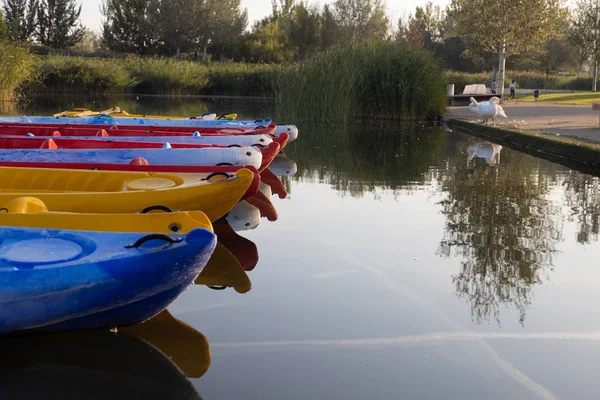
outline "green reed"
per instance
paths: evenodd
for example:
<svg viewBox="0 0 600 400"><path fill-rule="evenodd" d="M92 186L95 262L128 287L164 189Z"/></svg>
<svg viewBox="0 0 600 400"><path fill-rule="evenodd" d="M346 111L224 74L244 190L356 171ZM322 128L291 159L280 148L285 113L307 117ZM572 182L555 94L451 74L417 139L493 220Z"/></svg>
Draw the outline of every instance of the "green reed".
<svg viewBox="0 0 600 400"><path fill-rule="evenodd" d="M282 69L275 84L276 103L279 114L286 118L306 118L333 121L346 121L352 117L399 119L413 119L434 118L441 115L445 107L445 77L428 53L410 50L394 44L382 44L375 46L351 46L335 49L318 55L309 61Z"/></svg>
<svg viewBox="0 0 600 400"><path fill-rule="evenodd" d="M1 41L0 46L0 101L12 101L17 95L18 90L23 83L34 77L36 70L36 62L35 57L31 55L25 46L13 43Z"/></svg>

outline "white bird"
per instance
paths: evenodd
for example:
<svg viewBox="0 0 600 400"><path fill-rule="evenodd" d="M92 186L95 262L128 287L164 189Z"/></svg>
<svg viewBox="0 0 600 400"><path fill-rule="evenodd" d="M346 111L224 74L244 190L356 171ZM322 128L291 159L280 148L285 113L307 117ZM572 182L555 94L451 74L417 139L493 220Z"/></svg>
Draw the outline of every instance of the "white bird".
<svg viewBox="0 0 600 400"><path fill-rule="evenodd" d="M494 143L481 143L477 144L468 146L466 150L467 154L467 161L469 161L476 157L476 158L480 158L485 160L488 165L493 166L500 164L500 154L502 150L502 146Z"/></svg>
<svg viewBox="0 0 600 400"><path fill-rule="evenodd" d="M499 105L500 101L496 96L491 97L489 101L480 102L478 103L472 96L470 99L469 110L473 112L477 112L482 119L484 124L491 118L494 125L497 116L505 118L508 118L504 111L504 109Z"/></svg>

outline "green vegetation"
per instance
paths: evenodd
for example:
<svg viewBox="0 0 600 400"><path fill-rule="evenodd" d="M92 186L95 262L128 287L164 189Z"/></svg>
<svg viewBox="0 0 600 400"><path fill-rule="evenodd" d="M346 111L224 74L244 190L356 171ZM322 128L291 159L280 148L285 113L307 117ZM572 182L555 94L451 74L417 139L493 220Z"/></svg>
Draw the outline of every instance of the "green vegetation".
<svg viewBox="0 0 600 400"><path fill-rule="evenodd" d="M515 78L517 88L526 89L542 89L565 90L577 90L579 91L588 90L592 83L592 77L575 75L565 76L552 75L548 76L543 73L526 71L507 71L506 76L508 82ZM472 84L485 84L488 88L492 80L492 72L470 73L454 71L447 72L448 82L455 85L455 94L461 93L465 85Z"/></svg>
<svg viewBox="0 0 600 400"><path fill-rule="evenodd" d="M34 58L29 53L25 46L9 42L0 41L0 71L3 71L0 74L0 101L12 100L21 84L34 77L35 71Z"/></svg>
<svg viewBox="0 0 600 400"><path fill-rule="evenodd" d="M585 93L570 93L548 94L541 94L539 99L536 101L543 102L549 102L558 104L571 105L591 105L596 102L600 102L600 93L587 92ZM517 98L519 101L532 102L537 100L531 95Z"/></svg>
<svg viewBox="0 0 600 400"><path fill-rule="evenodd" d="M352 116L401 119L412 119L433 118L439 116L445 108L444 83L444 76L427 53L410 50L402 46L390 44L383 44L373 47L359 46L348 46L317 55L309 61L284 69L278 77L275 90L278 112L287 119L310 118L331 121L346 121Z"/></svg>
<svg viewBox="0 0 600 400"><path fill-rule="evenodd" d="M272 92L272 84L277 66L226 63L208 64L157 58L139 59L107 59L78 57L48 56L41 58L37 67L40 72L40 85L37 90L60 93L65 92L79 93L84 92L103 92L120 93L131 92L143 94L166 94L170 95L187 94L194 95L209 94L256 96L270 96Z"/></svg>

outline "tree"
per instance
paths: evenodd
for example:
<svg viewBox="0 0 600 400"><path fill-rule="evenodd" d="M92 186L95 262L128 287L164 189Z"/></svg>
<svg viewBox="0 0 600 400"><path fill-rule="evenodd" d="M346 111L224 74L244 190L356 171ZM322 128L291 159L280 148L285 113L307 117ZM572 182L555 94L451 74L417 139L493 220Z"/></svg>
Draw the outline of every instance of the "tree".
<svg viewBox="0 0 600 400"><path fill-rule="evenodd" d="M464 37L469 41L498 54L498 71L497 84L502 100L504 85L506 60L508 56L522 53L545 41L554 30L562 9L561 0L497 0L493 1L485 0L452 0L451 7L456 19L456 29L458 34Z"/></svg>
<svg viewBox="0 0 600 400"><path fill-rule="evenodd" d="M338 34L336 44L383 41L386 38L389 26L389 21L385 13L385 3L381 0L336 0L333 4L331 9L325 10L333 16L334 25Z"/></svg>
<svg viewBox="0 0 600 400"><path fill-rule="evenodd" d="M81 5L77 5L75 0L41 0L37 8L38 25L37 28L37 37L41 44L55 48L65 48L75 46L82 38L84 33L84 29L81 25L79 20L81 12Z"/></svg>
<svg viewBox="0 0 600 400"><path fill-rule="evenodd" d="M38 0L3 0L3 9L9 36L11 40L18 41L29 41L35 32L36 22L36 15L38 4Z"/></svg>
<svg viewBox="0 0 600 400"><path fill-rule="evenodd" d="M600 54L600 0L580 0L577 5L572 23L571 40L578 44L580 49L586 52L592 60L594 64L593 79L593 84L592 91L597 91L598 65ZM583 60L583 54L580 54L580 60Z"/></svg>
<svg viewBox="0 0 600 400"><path fill-rule="evenodd" d="M247 11L240 6L240 0L204 0L201 12L201 19L194 28L195 30L193 42L198 46L203 49L203 60L206 61L207 53L207 49L209 45L218 46L224 46L237 40L241 37L247 25Z"/></svg>
<svg viewBox="0 0 600 400"><path fill-rule="evenodd" d="M306 3L302 2L294 7L289 19L287 28L290 45L294 47L296 52L296 60L306 59L314 55L318 50L321 44L321 40L322 20L318 10L315 7L309 8Z"/></svg>
<svg viewBox="0 0 600 400"><path fill-rule="evenodd" d="M8 29L7 28L2 11L0 11L0 41L9 39Z"/></svg>
<svg viewBox="0 0 600 400"><path fill-rule="evenodd" d="M279 21L268 22L266 19L255 24L252 32L248 37L244 45L244 52L246 57L253 62L274 63L280 63L292 60L294 55L294 49L288 45L289 40L286 32L281 27Z"/></svg>
<svg viewBox="0 0 600 400"><path fill-rule="evenodd" d="M197 33L198 25L205 23L202 16L204 11L204 2L201 0L150 0L150 19L152 27L159 32L160 42L167 53L176 55L178 58L181 52L194 48L197 44Z"/></svg>
<svg viewBox="0 0 600 400"><path fill-rule="evenodd" d="M156 36L149 20L149 7L152 0L104 0L102 6L101 11L104 17L102 28L102 42L108 49L119 52L130 52L138 54L145 54L150 52L155 46Z"/></svg>

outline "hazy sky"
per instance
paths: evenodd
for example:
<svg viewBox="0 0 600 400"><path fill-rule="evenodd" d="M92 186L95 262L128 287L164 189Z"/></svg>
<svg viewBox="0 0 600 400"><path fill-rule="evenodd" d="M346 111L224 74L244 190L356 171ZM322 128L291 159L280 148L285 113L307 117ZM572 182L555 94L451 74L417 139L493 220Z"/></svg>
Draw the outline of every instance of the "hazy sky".
<svg viewBox="0 0 600 400"><path fill-rule="evenodd" d="M82 20L84 25L93 30L100 31L101 19L102 17L99 10L99 6L103 0L82 0ZM398 18L406 13L413 12L416 6L425 4L427 0L387 0L388 10L388 15L394 24L396 23ZM248 9L250 26L254 20L257 20L271 13L271 0L241 0L242 6ZM449 0L432 0L432 3L444 6L449 3ZM323 4L330 1L320 1L318 2L309 0L308 4Z"/></svg>

